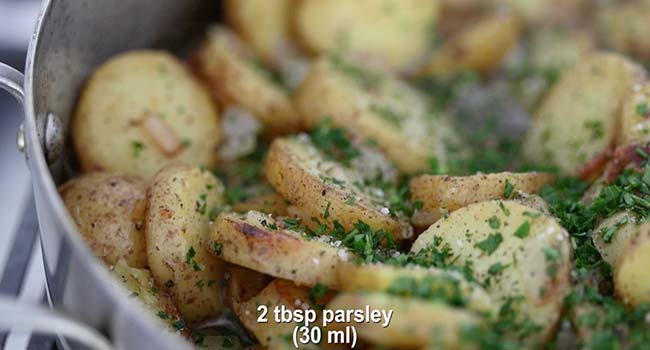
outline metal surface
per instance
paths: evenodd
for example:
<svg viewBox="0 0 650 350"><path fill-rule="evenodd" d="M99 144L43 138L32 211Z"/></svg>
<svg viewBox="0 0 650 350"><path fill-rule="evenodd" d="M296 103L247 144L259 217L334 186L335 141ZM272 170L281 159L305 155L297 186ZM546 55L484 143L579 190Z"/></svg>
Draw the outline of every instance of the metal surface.
<svg viewBox="0 0 650 350"><path fill-rule="evenodd" d="M24 138L29 167L32 173L36 207L41 233L41 240L48 286L47 293L50 303L71 316L89 323L109 335L119 349L138 349L142 348L171 349L188 348L188 344L182 339L165 331L148 312L143 310L114 282L105 266L94 257L78 233L56 189L74 170L74 159L64 142L67 138L66 131L78 92L89 73L111 55L127 50L142 47L164 48L176 50L188 47L188 39L203 30L207 21L217 17L217 2L209 0L128 0L104 1L82 0L45 0L31 41L27 58L24 83L20 74L4 65L0 65L0 85L24 103Z"/></svg>

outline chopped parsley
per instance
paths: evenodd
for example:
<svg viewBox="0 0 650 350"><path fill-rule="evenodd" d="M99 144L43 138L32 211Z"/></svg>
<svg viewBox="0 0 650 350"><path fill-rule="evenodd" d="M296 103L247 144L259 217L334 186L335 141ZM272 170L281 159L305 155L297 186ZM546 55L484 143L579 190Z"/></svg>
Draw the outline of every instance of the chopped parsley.
<svg viewBox="0 0 650 350"><path fill-rule="evenodd" d="M511 199L514 193L514 187L510 181L506 179L506 182L504 188L504 198L506 199Z"/></svg>
<svg viewBox="0 0 650 350"><path fill-rule="evenodd" d="M143 150L144 150L145 146L141 141L132 141L131 144L132 151L133 157L138 158Z"/></svg>
<svg viewBox="0 0 650 350"><path fill-rule="evenodd" d="M214 254L218 256L221 255L223 247L223 244L220 242L214 241L213 244L213 250Z"/></svg>
<svg viewBox="0 0 650 350"><path fill-rule="evenodd" d="M498 248L503 241L503 237L501 233L492 233L484 240L475 244L474 246L479 249L488 254L488 255L492 255Z"/></svg>
<svg viewBox="0 0 650 350"><path fill-rule="evenodd" d="M494 215L488 219L488 223L491 228L495 229L499 229L501 225L500 219L495 215Z"/></svg>
<svg viewBox="0 0 650 350"><path fill-rule="evenodd" d="M643 102L638 104L637 103L636 110L637 114L645 118L646 118L650 117L650 107L647 103Z"/></svg>
<svg viewBox="0 0 650 350"><path fill-rule="evenodd" d="M359 150L350 140L344 129L333 126L330 119L326 119L310 131L310 137L313 144L327 157L333 160L340 162L345 165L349 165L352 160L360 156L361 154Z"/></svg>
<svg viewBox="0 0 650 350"><path fill-rule="evenodd" d="M526 220L517 228L513 234L517 237L522 239L527 237L530 233L530 221Z"/></svg>
<svg viewBox="0 0 650 350"><path fill-rule="evenodd" d="M326 285L319 283L318 283L308 290L308 292L307 296L309 301L314 307L318 309L321 309L325 306L323 305L318 304L318 301L326 295L329 291L328 287Z"/></svg>

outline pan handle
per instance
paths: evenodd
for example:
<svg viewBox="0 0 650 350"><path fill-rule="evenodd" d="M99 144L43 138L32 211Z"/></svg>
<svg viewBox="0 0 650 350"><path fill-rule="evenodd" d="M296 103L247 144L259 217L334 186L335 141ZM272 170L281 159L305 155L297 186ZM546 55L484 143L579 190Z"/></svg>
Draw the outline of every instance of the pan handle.
<svg viewBox="0 0 650 350"><path fill-rule="evenodd" d="M7 65L0 62L0 88L5 90L12 94L21 104L24 102L24 91L23 89L24 75L15 69Z"/></svg>

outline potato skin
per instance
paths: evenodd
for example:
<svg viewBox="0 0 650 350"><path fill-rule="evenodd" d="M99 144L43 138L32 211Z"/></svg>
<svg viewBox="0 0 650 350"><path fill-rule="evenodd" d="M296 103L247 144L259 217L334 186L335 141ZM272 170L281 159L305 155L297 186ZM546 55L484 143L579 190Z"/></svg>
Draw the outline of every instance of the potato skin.
<svg viewBox="0 0 650 350"><path fill-rule="evenodd" d="M112 272L113 276L134 296L138 299L141 303L151 314L151 316L165 323L171 332L179 332L173 325L174 323L182 320L172 297L156 284L150 270L142 268L129 267L124 260L119 260L114 266ZM184 328L180 331L185 337L189 336L189 328Z"/></svg>
<svg viewBox="0 0 650 350"><path fill-rule="evenodd" d="M146 232L148 261L153 275L159 285L165 286L169 292L173 296L184 319L189 322L199 321L208 317L217 316L222 310L223 305L221 287L224 271L224 263L209 253L205 248L210 226L210 211L219 210L223 204L223 188L220 181L208 171L184 166L172 166L166 168L156 175L147 192L148 204L146 220Z"/></svg>
<svg viewBox="0 0 650 350"><path fill-rule="evenodd" d="M565 72L543 101L524 140L523 148L525 156L531 161L540 164L556 166L562 175L580 175L586 178L597 172L594 168L600 166L598 160L606 155L614 145L619 114L625 97L632 91L633 86L646 77L646 71L640 66L617 54L609 53L598 53L584 58L570 70Z"/></svg>
<svg viewBox="0 0 650 350"><path fill-rule="evenodd" d="M483 288L473 283L466 281L463 276L457 273L434 268L422 268L417 266L395 267L389 265L375 264L367 264L343 263L338 266L338 274L339 282L342 291L351 292L367 291L374 292L384 292L388 290L394 282L400 278L405 277L421 280L427 276L434 277L440 277L440 280L433 280L434 285L432 288L439 290L443 288L451 288L452 284L457 283L462 297L468 300L468 309L487 314L496 315L498 311L489 297Z"/></svg>
<svg viewBox="0 0 650 350"><path fill-rule="evenodd" d="M196 166L203 165L209 167L216 163L216 148L221 139L219 115L207 91L194 78L178 59L165 52L140 50L124 53L110 59L94 72L83 90L71 122L72 139L83 172L98 171L118 172L133 175L138 175L149 181L164 165L178 162ZM179 151L172 155L163 153L142 125L143 118L150 115L156 117L170 128L178 142L184 143Z"/></svg>
<svg viewBox="0 0 650 350"><path fill-rule="evenodd" d="M223 4L225 20L249 45L267 64L278 64L278 56L284 55L282 51L290 47L290 32L292 0L225 0Z"/></svg>
<svg viewBox="0 0 650 350"><path fill-rule="evenodd" d="M499 307L509 297L520 296L524 298L514 305L515 310L542 328L528 339L532 342L541 342L549 338L561 316L564 299L569 290L571 265L571 247L568 233L551 217L512 201L487 201L469 205L451 213L447 218L441 219L420 235L411 248L411 252L418 252L431 244L437 239L441 239L441 246L449 246L455 263L461 266L467 262L472 262L474 277L481 283L492 280L486 290ZM501 241L491 253L479 248L478 244L497 234L501 234ZM507 266L496 278L489 271L490 267L497 263ZM520 238L514 234L527 222L528 227L527 234ZM498 219L499 224L498 228L492 226L491 222Z"/></svg>
<svg viewBox="0 0 650 350"><path fill-rule="evenodd" d="M500 66L506 57L517 43L521 30L519 18L512 11L502 11L488 16L471 25L466 26L461 32L451 38L442 47L435 51L432 57L420 74L424 75L447 75L469 70L487 73L494 70Z"/></svg>
<svg viewBox="0 0 650 350"><path fill-rule="evenodd" d="M392 318L389 326L383 329L381 324L373 323L361 323L354 325L360 338L373 344L396 348L415 348L424 346L432 342L432 334L436 334L435 345L441 346L446 349L462 349L461 329L468 326L479 326L482 322L481 318L470 311L450 306L440 302L427 301L410 298L405 298L379 293L350 293L346 292L339 294L327 305L327 309L336 310L362 309L369 305L370 309L393 310ZM339 327L344 328L347 324L331 324L334 328Z"/></svg>
<svg viewBox="0 0 650 350"><path fill-rule="evenodd" d="M424 227L431 225L444 215L470 204L495 199L505 199L504 190L507 182L511 183L515 190L529 194L538 193L542 186L553 181L553 175L539 172L519 173L502 172L490 174L479 174L467 176L423 175L413 178L409 183L412 202L418 201L422 203L422 208L414 214L413 221L414 225Z"/></svg>
<svg viewBox="0 0 650 350"><path fill-rule="evenodd" d="M368 58L392 69L407 70L424 54L429 46L431 31L435 26L439 15L440 3L426 0L390 0L386 1L364 0L351 1L343 0L301 0L296 3L294 19L295 35L304 48L315 54L342 49L352 56Z"/></svg>
<svg viewBox="0 0 650 350"><path fill-rule="evenodd" d="M305 125L310 129L329 118L333 125L344 129L356 139L373 141L398 168L401 173L409 174L430 170L432 158L436 160L440 173L449 170L450 148L461 148L460 139L451 122L442 112L432 110L430 101L418 91L393 76L377 70L368 69L340 56L331 55L319 59L313 63L307 76L293 96L294 104Z"/></svg>
<svg viewBox="0 0 650 350"><path fill-rule="evenodd" d="M263 125L267 133L278 134L294 132L299 128L299 118L294 110L288 93L262 73L259 69L253 66L255 58L246 46L232 32L225 28L216 26L210 29L207 39L198 52L196 59L198 70L210 87L213 95L223 108L233 106L245 109L258 119Z"/></svg>
<svg viewBox="0 0 650 350"><path fill-rule="evenodd" d="M275 139L271 146L265 162L263 171L268 181L276 190L281 195L302 211L304 218L316 218L320 223L328 223L331 227L336 219L346 230L351 230L361 220L375 230L382 230L391 234L395 240L402 240L412 235L412 229L406 219L392 216L389 211L386 204L357 188L353 183L358 182L363 183L363 179L357 173L350 170L337 163L325 160L324 156L307 140L302 140L295 138ZM349 202L349 198L354 198L353 204ZM305 224L312 224L309 219ZM327 180L331 178L337 180Z"/></svg>
<svg viewBox="0 0 650 350"><path fill-rule="evenodd" d="M290 280L300 285L311 286L321 283L334 289L338 288L338 280L336 276L336 268L339 263L352 259L353 255L343 248L337 248L320 240L310 240L298 232L284 229L282 223L262 213L251 211L246 214L223 213L218 216L210 232L210 236L206 247L225 261L276 277ZM219 253L209 248L219 243L222 247Z"/></svg>
<svg viewBox="0 0 650 350"><path fill-rule="evenodd" d="M60 187L59 191L64 203L82 235L95 255L109 265L115 265L120 259L124 259L129 266L139 268L148 267L143 228L145 219L146 197L146 183L137 177L117 174L95 172L82 175L69 181Z"/></svg>

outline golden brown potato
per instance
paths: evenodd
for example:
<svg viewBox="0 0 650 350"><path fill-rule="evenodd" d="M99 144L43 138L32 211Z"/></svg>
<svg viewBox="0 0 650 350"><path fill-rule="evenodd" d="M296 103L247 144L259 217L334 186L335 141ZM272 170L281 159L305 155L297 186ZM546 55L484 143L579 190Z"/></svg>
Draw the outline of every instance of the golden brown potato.
<svg viewBox="0 0 650 350"><path fill-rule="evenodd" d="M372 309L389 310L393 312L391 321L387 327L383 328L381 323L360 323L355 325L359 338L371 343L392 348L416 348L433 343L445 349L459 349L462 341L460 332L464 327L479 326L482 322L482 318L467 310L450 306L439 301L428 301L401 297L378 293L340 293L327 305L327 309L338 310L363 309L368 306ZM332 324L333 328L344 327L348 324Z"/></svg>
<svg viewBox="0 0 650 350"><path fill-rule="evenodd" d="M426 175L421 175L410 180L411 198L413 202L419 201L423 206L414 214L413 221L414 225L423 227L431 225L441 217L470 204L493 199L506 199L507 193L511 199L520 191L528 194L537 193L542 186L553 181L553 175L538 172L518 173L503 172L490 174L479 174L468 176ZM512 188L506 187L508 182Z"/></svg>
<svg viewBox="0 0 650 350"><path fill-rule="evenodd" d="M276 193L271 193L254 197L233 205L233 211L241 213L245 213L252 210L268 214L270 214L275 217L280 216L289 216L287 210L289 205L286 200Z"/></svg>
<svg viewBox="0 0 650 350"><path fill-rule="evenodd" d="M333 125L344 129L356 139L363 140L373 140L402 173L410 174L431 169L434 162L438 171L445 174L449 169L449 161L454 158L453 149L462 149L459 137L452 124L442 112L433 110L430 101L418 91L393 76L375 70L371 70L336 55L332 55L318 60L313 64L307 78L294 94L294 103L304 122L309 127L313 127L330 118Z"/></svg>
<svg viewBox="0 0 650 350"><path fill-rule="evenodd" d="M562 174L581 175L586 178L598 172L597 168L603 165L601 160L612 147L616 137L616 129L623 100L646 75L645 69L619 55L611 53L598 53L585 58L570 70L565 72L543 101L537 112L524 141L523 150L528 160L540 164L556 166Z"/></svg>
<svg viewBox="0 0 650 350"><path fill-rule="evenodd" d="M223 303L221 293L221 287L224 271L224 264L205 249L211 222L223 204L223 187L220 181L207 170L182 166L172 166L162 170L154 179L148 190L148 206L146 220L146 235L148 259L152 273L158 284L165 287L175 299L183 318L189 322L199 321L209 317L216 316L222 311Z"/></svg>
<svg viewBox="0 0 650 350"><path fill-rule="evenodd" d="M382 230L391 234L395 240L402 240L411 236L413 232L407 218L391 211L387 199L381 191L370 186L366 186L360 174L336 162L328 160L306 137L276 139L271 146L264 167L264 173L268 181L282 196L300 209L306 218L316 218L305 222L312 225L315 221L333 226L335 220L347 230L353 229L358 222L362 221L375 230Z"/></svg>
<svg viewBox="0 0 650 350"><path fill-rule="evenodd" d="M571 263L571 246L567 232L551 217L512 201L488 201L469 205L453 212L447 217L437 222L419 236L410 250L416 252L434 247L441 249L450 248L451 260L461 266L471 261L474 275L478 282L486 286L486 290L498 307L511 298L520 298L510 306L519 314L541 328L528 338L533 343L549 339L561 315L564 299L569 290Z"/></svg>
<svg viewBox="0 0 650 350"><path fill-rule="evenodd" d="M415 63L427 50L438 18L439 2L424 0L389 0L385 1L367 0L348 1L344 0L301 0L296 3L295 14L295 26L297 38L306 49L314 53L321 53L336 50L344 51L353 56L366 58L395 69L406 69Z"/></svg>
<svg viewBox="0 0 650 350"><path fill-rule="evenodd" d="M189 335L189 328L184 327L184 322L180 316L173 299L165 290L157 285L148 269L130 267L122 258L113 267L112 273L131 294L150 312L153 317L160 320L167 325L170 331L179 332L185 336Z"/></svg>
<svg viewBox="0 0 650 350"><path fill-rule="evenodd" d="M278 323L274 321L273 309L278 306L284 306L290 310L299 309L311 309L313 306L309 304L308 289L299 287L288 281L279 279L275 279L256 296L247 301L233 304L233 310L243 325L256 337L259 342L269 350L282 350L294 347L290 338L297 323ZM266 322L258 322L259 318L265 314ZM308 346L303 349L313 349L318 347L312 346ZM267 312L262 312L263 308Z"/></svg>
<svg viewBox="0 0 650 350"><path fill-rule="evenodd" d="M109 265L115 265L120 259L124 259L129 266L138 268L147 267L147 257L143 230L146 204L146 184L139 177L119 175L107 173L89 173L69 181L58 189L63 201L82 235L95 255Z"/></svg>
<svg viewBox="0 0 650 350"><path fill-rule="evenodd" d="M619 145L640 144L647 143L650 139L650 83L645 82L638 86L634 86L632 93L627 96L624 102L621 114L621 123L617 144Z"/></svg>
<svg viewBox="0 0 650 350"><path fill-rule="evenodd" d="M598 21L601 36L607 46L618 52L630 54L635 58L643 61L650 60L650 39L647 34L647 27L650 22L650 3L642 1L634 1L626 3L617 2L612 5L601 7Z"/></svg>
<svg viewBox="0 0 650 350"><path fill-rule="evenodd" d="M293 107L288 94L278 83L273 81L270 73L256 63L253 55L245 45L234 34L224 27L212 27L209 32L206 41L199 50L197 57L198 70L208 83L213 93L223 108L232 107L240 107L249 112L261 122L267 132L273 134L294 132L299 126L299 118Z"/></svg>
<svg viewBox="0 0 650 350"><path fill-rule="evenodd" d="M343 248L336 247L322 240L307 238L303 233L286 228L286 221L277 221L268 215L250 210L247 214L223 213L218 216L211 230L209 239L206 246L212 253L228 262L249 268L256 271L276 277L290 280L300 285L312 286L320 283L335 289L339 288L336 273L336 268L339 263L353 259L354 255Z"/></svg>
<svg viewBox="0 0 650 350"><path fill-rule="evenodd" d="M420 281L427 277L431 278L432 288L440 291L444 289L451 293L457 287L461 296L468 300L467 307L472 310L482 313L496 315L498 311L484 289L478 285L465 280L463 276L453 271L449 271L433 268L422 268L417 266L395 267L389 265L371 264L341 263L338 268L339 283L342 291L354 292L358 291L385 292L401 278L408 278Z"/></svg>
<svg viewBox="0 0 650 350"><path fill-rule="evenodd" d="M646 223L639 226L637 234L631 237L620 253L614 268L614 283L616 294L624 303L634 307L650 302L650 281L647 277L650 264L650 224Z"/></svg>
<svg viewBox="0 0 650 350"><path fill-rule="evenodd" d="M71 123L72 140L83 171L109 171L141 176L147 181L166 165L178 162L193 166L213 166L216 161L216 148L222 138L218 113L207 91L193 77L178 59L167 53L159 51L133 51L116 56L105 63L94 72L84 88Z"/></svg>
<svg viewBox="0 0 650 350"><path fill-rule="evenodd" d="M425 66L420 74L427 75L447 75L470 70L486 73L494 70L500 66L506 57L517 43L520 33L520 25L518 17L512 11L502 11L486 17L471 25L467 25L458 33L452 37L438 49L434 53L431 59Z"/></svg>
<svg viewBox="0 0 650 350"><path fill-rule="evenodd" d="M259 57L269 64L277 64L278 60L290 46L291 0L225 0L223 4L226 22L244 39Z"/></svg>

